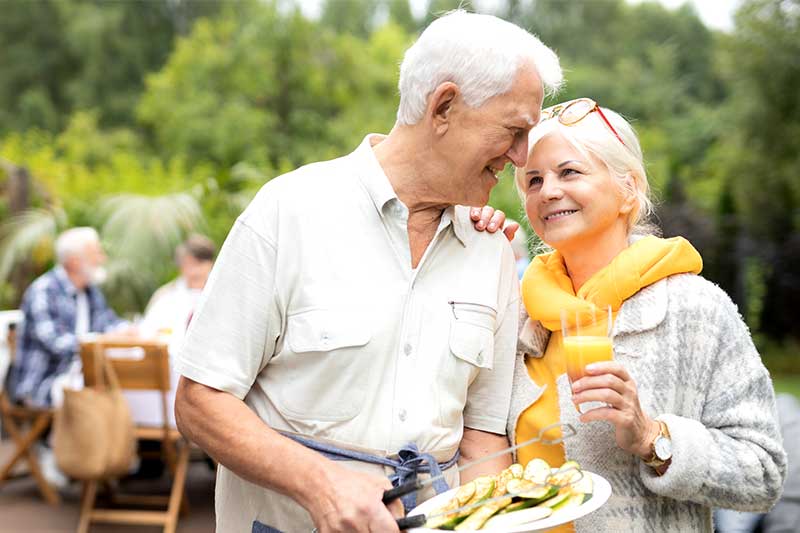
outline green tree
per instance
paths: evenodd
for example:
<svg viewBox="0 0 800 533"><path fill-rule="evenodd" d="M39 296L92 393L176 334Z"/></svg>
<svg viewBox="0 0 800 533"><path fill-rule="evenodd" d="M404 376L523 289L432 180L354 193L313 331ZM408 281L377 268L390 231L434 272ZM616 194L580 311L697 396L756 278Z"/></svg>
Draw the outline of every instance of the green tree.
<svg viewBox="0 0 800 533"><path fill-rule="evenodd" d="M378 9L380 4L373 0L325 0L322 6L322 12L320 22L322 26L333 30L337 33L354 35L360 37L367 37L373 30Z"/></svg>
<svg viewBox="0 0 800 533"><path fill-rule="evenodd" d="M228 10L218 19L199 21L188 37L179 41L174 53L161 71L150 76L138 110L139 118L153 133L164 154L186 153L193 159L208 159L227 169L242 161L256 166L269 175L352 148L353 137L362 134L378 120L383 131L392 125L385 110L396 103L396 63L408 38L399 27L391 25L374 33L368 41L349 34L339 35L305 18L297 11L283 14L270 4L253 4L241 11ZM366 119L366 124L356 124L352 116Z"/></svg>
<svg viewBox="0 0 800 533"><path fill-rule="evenodd" d="M30 127L37 127L56 131L61 125L62 114L69 108L63 83L70 78L78 60L69 51L61 23L59 7L56 1L43 0L27 2L17 2L12 6L5 4L0 17L0 70L3 74L0 78L0 133Z"/></svg>
<svg viewBox="0 0 800 533"><path fill-rule="evenodd" d="M10 0L4 3L0 20L0 68L3 72L0 82L0 132L23 129L34 126L55 131L64 126L63 120L75 109L97 109L103 125L131 124L136 103L142 88L145 74L161 66L169 55L175 36L201 16L212 14L218 9L218 3L181 0L151 0L147 2L111 2L100 0L73 0L69 2L54 0Z"/></svg>

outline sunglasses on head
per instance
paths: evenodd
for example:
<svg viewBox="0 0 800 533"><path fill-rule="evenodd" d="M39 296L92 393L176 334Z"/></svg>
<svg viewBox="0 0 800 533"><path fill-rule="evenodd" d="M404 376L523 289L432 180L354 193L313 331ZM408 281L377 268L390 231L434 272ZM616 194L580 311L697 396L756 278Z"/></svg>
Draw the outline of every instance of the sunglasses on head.
<svg viewBox="0 0 800 533"><path fill-rule="evenodd" d="M579 122L591 113L596 111L611 131L622 144L627 147L619 134L607 118L598 104L593 100L589 98L580 98L555 105L542 110L540 123L553 118L558 118L559 122L566 126L571 126Z"/></svg>

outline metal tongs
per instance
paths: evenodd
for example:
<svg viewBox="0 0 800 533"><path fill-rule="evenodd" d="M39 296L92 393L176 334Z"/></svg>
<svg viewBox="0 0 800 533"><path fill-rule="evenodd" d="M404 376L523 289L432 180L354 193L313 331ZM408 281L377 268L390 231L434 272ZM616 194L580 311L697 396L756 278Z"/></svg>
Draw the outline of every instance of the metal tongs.
<svg viewBox="0 0 800 533"><path fill-rule="evenodd" d="M576 431L572 425L565 423L554 423L541 429L536 437L478 459L457 467L456 473L497 458L538 442L548 445L556 445L576 435ZM416 478L384 492L382 500L385 505L403 496L420 490L431 485L436 481L444 478L445 473L422 480ZM401 530L424 526L428 519L437 515L427 517L423 514L401 518L396 520L398 526ZM513 497L513 493L500 496L462 507L442 514L451 514L475 508L504 498ZM561 427L561 437L554 439L546 439L544 436L548 431Z"/></svg>

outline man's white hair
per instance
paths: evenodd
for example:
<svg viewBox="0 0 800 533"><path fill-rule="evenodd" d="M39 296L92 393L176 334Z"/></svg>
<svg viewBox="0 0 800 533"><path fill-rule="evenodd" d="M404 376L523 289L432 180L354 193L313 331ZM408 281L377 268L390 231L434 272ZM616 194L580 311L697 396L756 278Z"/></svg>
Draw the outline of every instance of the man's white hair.
<svg viewBox="0 0 800 533"><path fill-rule="evenodd" d="M509 91L520 68L529 63L536 69L547 95L557 91L564 79L557 55L534 35L514 24L490 15L469 13L463 10L455 10L432 22L406 52L400 68L399 88L400 100L396 121L401 125L416 124L424 115L428 97L440 84L448 81L458 85L465 101L470 107L480 107L486 100Z"/></svg>
<svg viewBox="0 0 800 533"><path fill-rule="evenodd" d="M97 231L91 227L75 227L67 230L61 233L57 238L55 242L55 253L58 264L63 265L72 256L83 254L87 244L98 243L100 240Z"/></svg>

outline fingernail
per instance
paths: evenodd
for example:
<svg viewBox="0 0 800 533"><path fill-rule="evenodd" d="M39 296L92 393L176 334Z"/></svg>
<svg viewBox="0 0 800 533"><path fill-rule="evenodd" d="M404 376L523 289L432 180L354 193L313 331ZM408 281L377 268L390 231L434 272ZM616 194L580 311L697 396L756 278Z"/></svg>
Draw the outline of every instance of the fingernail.
<svg viewBox="0 0 800 533"><path fill-rule="evenodd" d="M596 364L592 363L585 366L586 370L591 371L593 371L597 369L598 368Z"/></svg>
<svg viewBox="0 0 800 533"><path fill-rule="evenodd" d="M489 224L488 229L493 230L497 227L496 226L494 223L490 223L492 224Z"/></svg>

